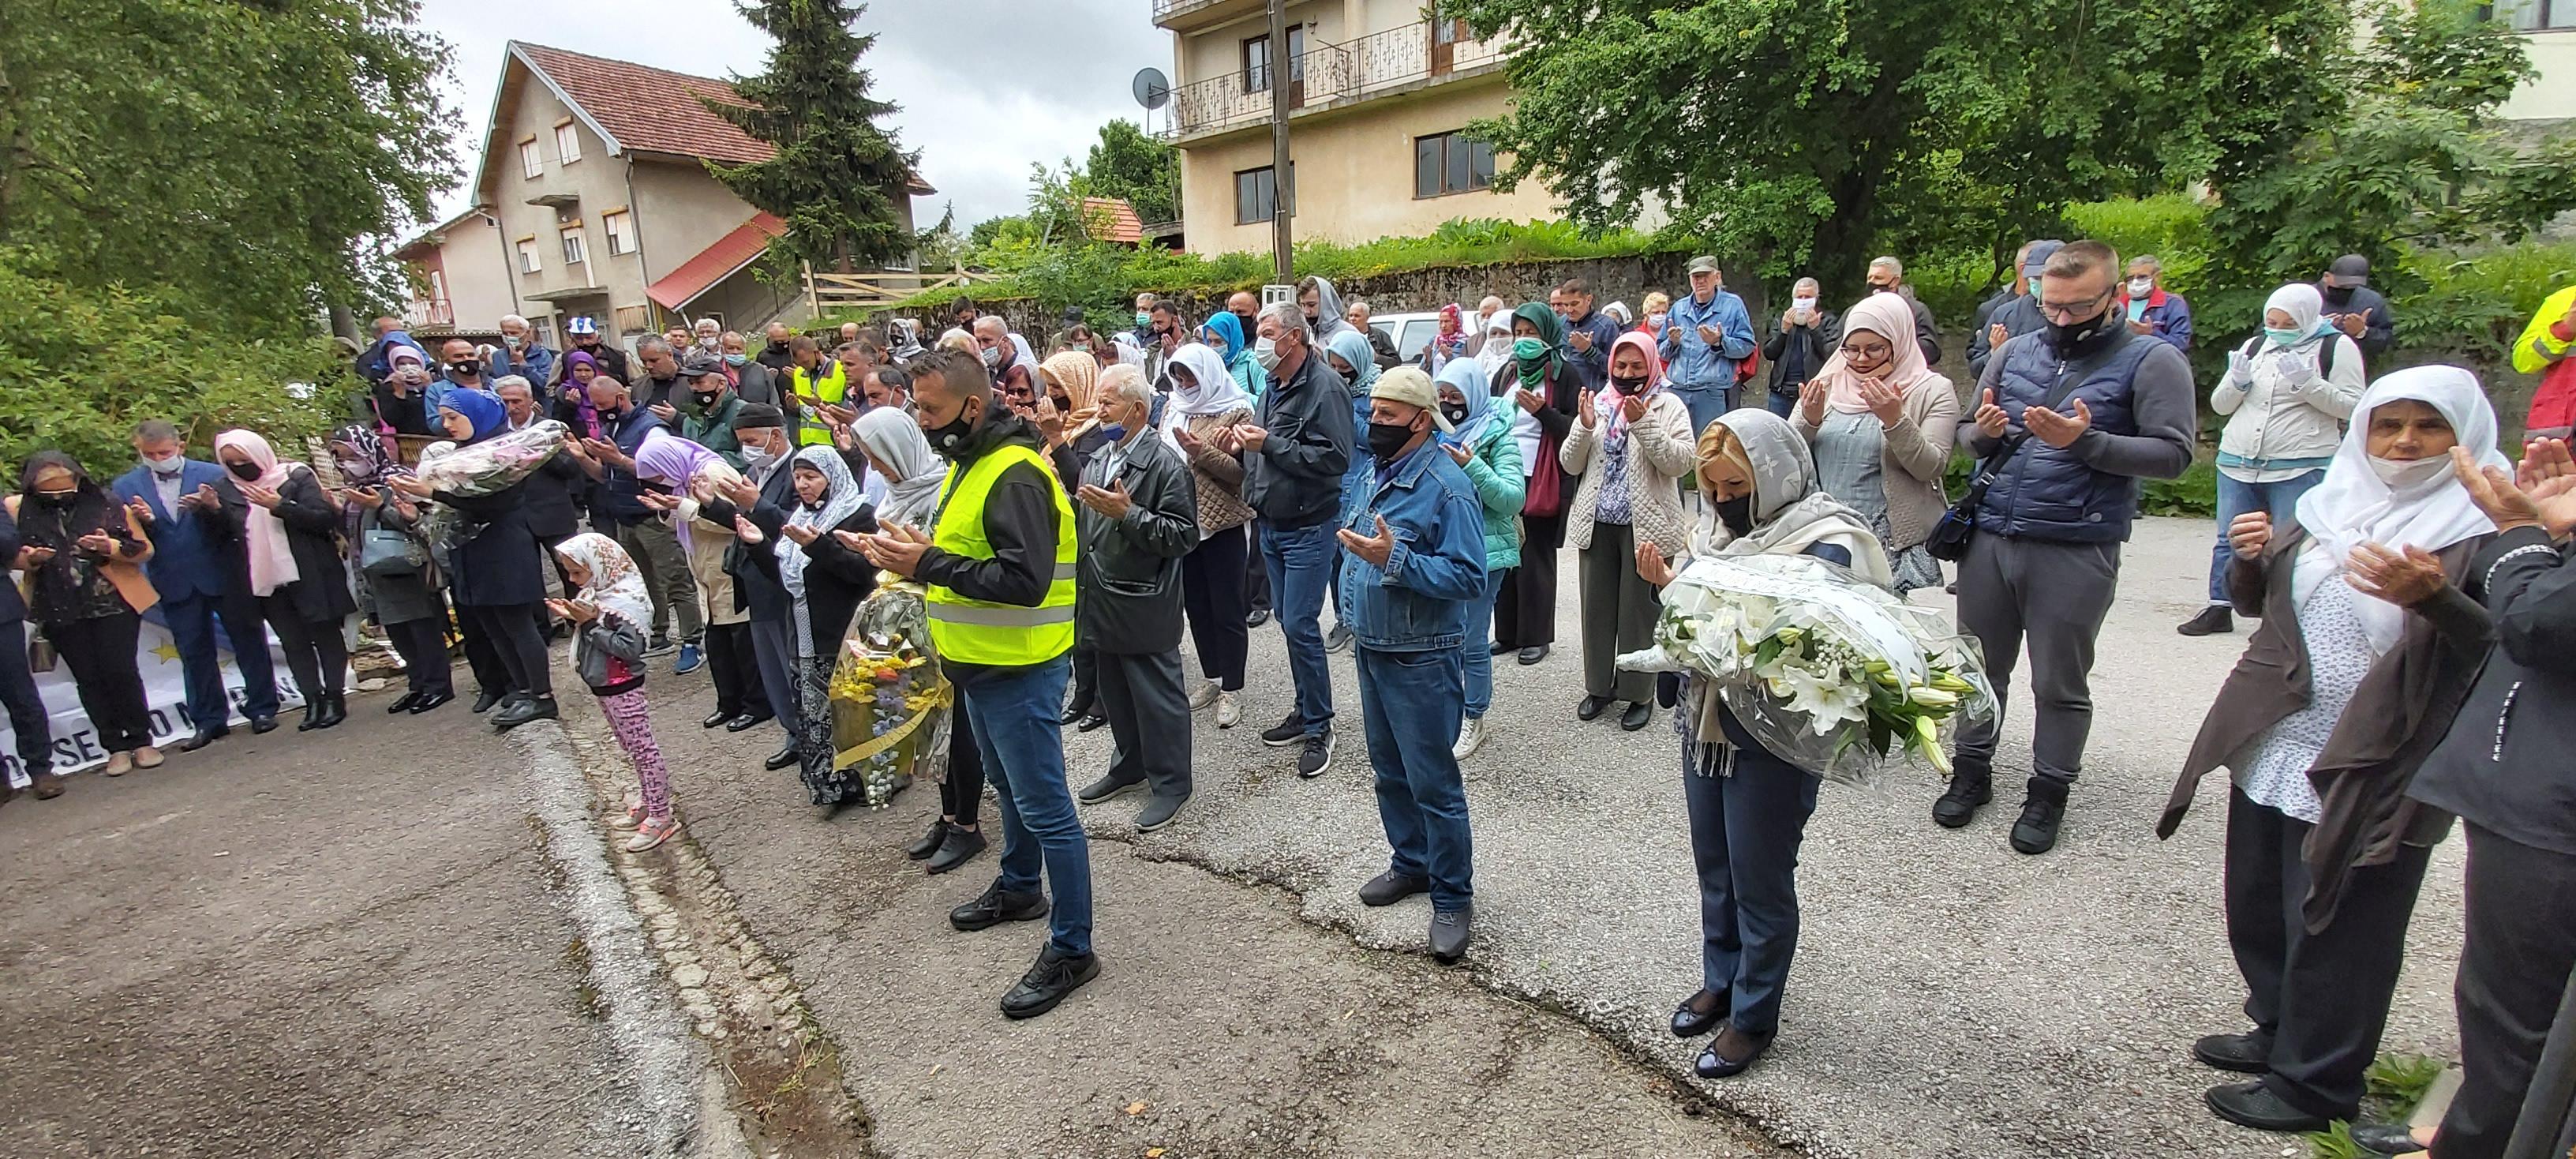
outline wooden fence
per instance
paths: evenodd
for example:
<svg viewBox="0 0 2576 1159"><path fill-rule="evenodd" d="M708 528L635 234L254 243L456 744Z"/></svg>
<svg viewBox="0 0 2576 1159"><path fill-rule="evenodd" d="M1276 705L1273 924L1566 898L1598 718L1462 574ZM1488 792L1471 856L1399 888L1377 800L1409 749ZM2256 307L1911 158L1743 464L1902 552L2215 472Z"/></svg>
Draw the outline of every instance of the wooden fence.
<svg viewBox="0 0 2576 1159"><path fill-rule="evenodd" d="M803 273L809 308L815 317L824 317L836 311L882 308L922 292L952 286L972 285L992 281L990 276L970 273L961 269L945 273L886 271L842 274L819 272L807 265Z"/></svg>

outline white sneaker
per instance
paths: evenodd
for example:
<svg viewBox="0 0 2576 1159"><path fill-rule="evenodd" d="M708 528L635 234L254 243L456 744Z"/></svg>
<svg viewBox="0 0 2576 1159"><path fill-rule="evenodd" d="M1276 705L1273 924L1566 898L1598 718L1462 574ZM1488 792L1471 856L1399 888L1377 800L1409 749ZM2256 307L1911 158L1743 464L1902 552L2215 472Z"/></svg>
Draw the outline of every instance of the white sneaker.
<svg viewBox="0 0 2576 1159"><path fill-rule="evenodd" d="M1204 710L1217 702L1221 690L1219 681L1212 679L1203 679L1191 690L1188 700L1188 708L1194 712Z"/></svg>
<svg viewBox="0 0 2576 1159"><path fill-rule="evenodd" d="M1484 742L1486 734L1481 718L1467 717L1462 719L1462 724L1453 748L1453 759L1464 760L1478 750Z"/></svg>
<svg viewBox="0 0 2576 1159"><path fill-rule="evenodd" d="M1217 726L1221 729L1231 729L1241 720L1241 710L1235 693L1219 691L1215 698ZM1214 682L1210 682L1210 686L1214 687Z"/></svg>
<svg viewBox="0 0 2576 1159"><path fill-rule="evenodd" d="M646 819L647 815L642 804L629 802L625 808L610 817L608 823L611 829L623 831L638 829Z"/></svg>
<svg viewBox="0 0 2576 1159"><path fill-rule="evenodd" d="M629 853L641 853L653 849L677 834L680 828L676 818L657 822L647 818L637 829L634 835L623 847Z"/></svg>

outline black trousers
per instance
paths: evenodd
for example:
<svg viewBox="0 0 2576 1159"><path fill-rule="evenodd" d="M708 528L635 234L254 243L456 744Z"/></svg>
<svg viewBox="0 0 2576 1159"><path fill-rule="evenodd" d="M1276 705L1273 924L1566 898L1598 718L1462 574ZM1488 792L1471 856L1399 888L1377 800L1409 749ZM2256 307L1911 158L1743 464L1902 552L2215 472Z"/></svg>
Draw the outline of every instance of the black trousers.
<svg viewBox="0 0 2576 1159"><path fill-rule="evenodd" d="M751 637L751 626L748 620L730 624L710 624L705 627L703 642L710 678L716 693L717 711L729 717L756 715L766 720L772 714Z"/></svg>
<svg viewBox="0 0 2576 1159"><path fill-rule="evenodd" d="M1246 589L1247 525L1210 535L1182 559L1184 613L1202 676L1218 680L1223 691L1239 691L1244 685L1249 629L1244 620L1250 609Z"/></svg>
<svg viewBox="0 0 2576 1159"><path fill-rule="evenodd" d="M446 613L442 599L438 615L384 625L388 638L405 663L408 692L418 696L453 694L452 668L445 638Z"/></svg>
<svg viewBox="0 0 2576 1159"><path fill-rule="evenodd" d="M1184 798L1192 793L1190 718L1179 650L1174 649L1148 654L1096 653L1100 685L1100 709L1107 715L1114 740L1113 758L1106 774L1115 781L1145 783L1154 796Z"/></svg>
<svg viewBox="0 0 2576 1159"><path fill-rule="evenodd" d="M513 689L542 699L552 697L551 673L542 636L537 627L536 604L508 604L461 606L460 617L475 619L494 649Z"/></svg>
<svg viewBox="0 0 2576 1159"><path fill-rule="evenodd" d="M952 707L950 715L951 749L945 777L940 786L942 816L959 825L972 827L976 824L985 784L980 748L967 715L961 708Z"/></svg>
<svg viewBox="0 0 2576 1159"><path fill-rule="evenodd" d="M262 598L262 615L279 639L289 670L308 706L316 704L319 698L343 694L348 660L346 644L338 621L309 622L302 619L289 592L282 588Z"/></svg>
<svg viewBox="0 0 2576 1159"><path fill-rule="evenodd" d="M1554 644L1558 558L1564 539L1566 520L1562 512L1555 516L1539 518L1524 516L1520 563L1507 572L1495 600L1493 641L1511 650Z"/></svg>
<svg viewBox="0 0 2576 1159"><path fill-rule="evenodd" d="M498 647L487 630L484 621L467 606L457 605L455 618L465 658L479 691L505 695L522 690L516 686L510 667L503 663Z"/></svg>
<svg viewBox="0 0 2576 1159"><path fill-rule="evenodd" d="M1273 609L1272 594L1265 564L1259 550L1247 548L1244 587L1247 604L1247 614L1253 611L1269 611ZM1248 544L1258 543L1260 521L1256 520L1245 525Z"/></svg>
<svg viewBox="0 0 2576 1159"><path fill-rule="evenodd" d="M2313 827L2231 788L2224 855L2224 897L2229 943L2248 990L2245 1010L2259 1036L2270 1039L2269 1071L2260 1081L2282 1100L2309 1113L2331 1119L2351 1119L2359 1112L2367 1070L2376 1058L2403 960L2404 937L2431 854L2430 847L2402 846L2390 864L2354 868L2333 921L2323 931L2308 932L2301 906L2311 886L2302 846Z"/></svg>
<svg viewBox="0 0 2576 1159"><path fill-rule="evenodd" d="M2432 1147L2433 1159L2498 1159L2505 1153L2576 960L2576 856L2530 847L2470 823L2467 828L2466 935L2454 988L2463 1057L2463 1084L2443 1120Z"/></svg>
<svg viewBox="0 0 2576 1159"><path fill-rule="evenodd" d="M43 631L74 678L82 706L90 719L101 748L108 753L129 752L151 743L151 730L148 703L137 664L136 653L141 617L129 610L111 615L44 624Z"/></svg>
<svg viewBox="0 0 2576 1159"><path fill-rule="evenodd" d="M29 776L51 769L50 720L38 693L28 661L28 641L25 620L0 621L0 704L4 704L14 733L18 757Z"/></svg>
<svg viewBox="0 0 2576 1159"><path fill-rule="evenodd" d="M1098 672L1099 668L1098 653L1086 644L1077 643L1071 651L1071 697L1067 707L1083 709L1090 712L1098 712Z"/></svg>

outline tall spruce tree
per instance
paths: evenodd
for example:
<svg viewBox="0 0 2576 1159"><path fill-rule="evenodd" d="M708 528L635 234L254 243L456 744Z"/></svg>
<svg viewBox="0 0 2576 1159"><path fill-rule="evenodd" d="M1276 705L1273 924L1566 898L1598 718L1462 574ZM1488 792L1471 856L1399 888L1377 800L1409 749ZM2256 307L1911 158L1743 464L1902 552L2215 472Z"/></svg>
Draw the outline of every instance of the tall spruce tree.
<svg viewBox="0 0 2576 1159"><path fill-rule="evenodd" d="M777 150L769 160L740 165L707 164L714 176L750 204L784 220L787 232L769 242L770 257L788 266L800 261L839 270L881 265L910 253L914 240L895 199L905 196L918 153L907 153L877 120L898 107L870 96L871 76L857 64L876 39L853 31L866 6L834 0L759 0L740 6L746 19L776 39L762 74L733 81L745 105L708 100L710 110Z"/></svg>

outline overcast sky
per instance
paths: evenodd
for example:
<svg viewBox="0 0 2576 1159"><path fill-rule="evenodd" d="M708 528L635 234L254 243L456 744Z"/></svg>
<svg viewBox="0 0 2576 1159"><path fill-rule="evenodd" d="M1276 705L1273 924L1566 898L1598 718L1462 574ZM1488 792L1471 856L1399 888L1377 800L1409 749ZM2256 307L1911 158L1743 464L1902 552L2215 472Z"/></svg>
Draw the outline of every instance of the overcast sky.
<svg viewBox="0 0 2576 1159"><path fill-rule="evenodd" d="M961 228L980 219L1024 210L1031 162L1082 158L1107 120L1142 117L1130 94L1130 78L1143 66L1172 72L1170 35L1151 24L1151 0L875 0L858 23L878 41L859 63L873 74L873 95L901 107L889 120L903 146L921 152L920 172L940 194L916 199L916 218L925 227L937 220L943 202L953 201ZM741 18L727 0L421 0L419 22L455 47L450 97L465 122L455 145L468 182L435 202L440 220L464 209L487 126L506 42L514 39L723 79L761 71L771 40Z"/></svg>

